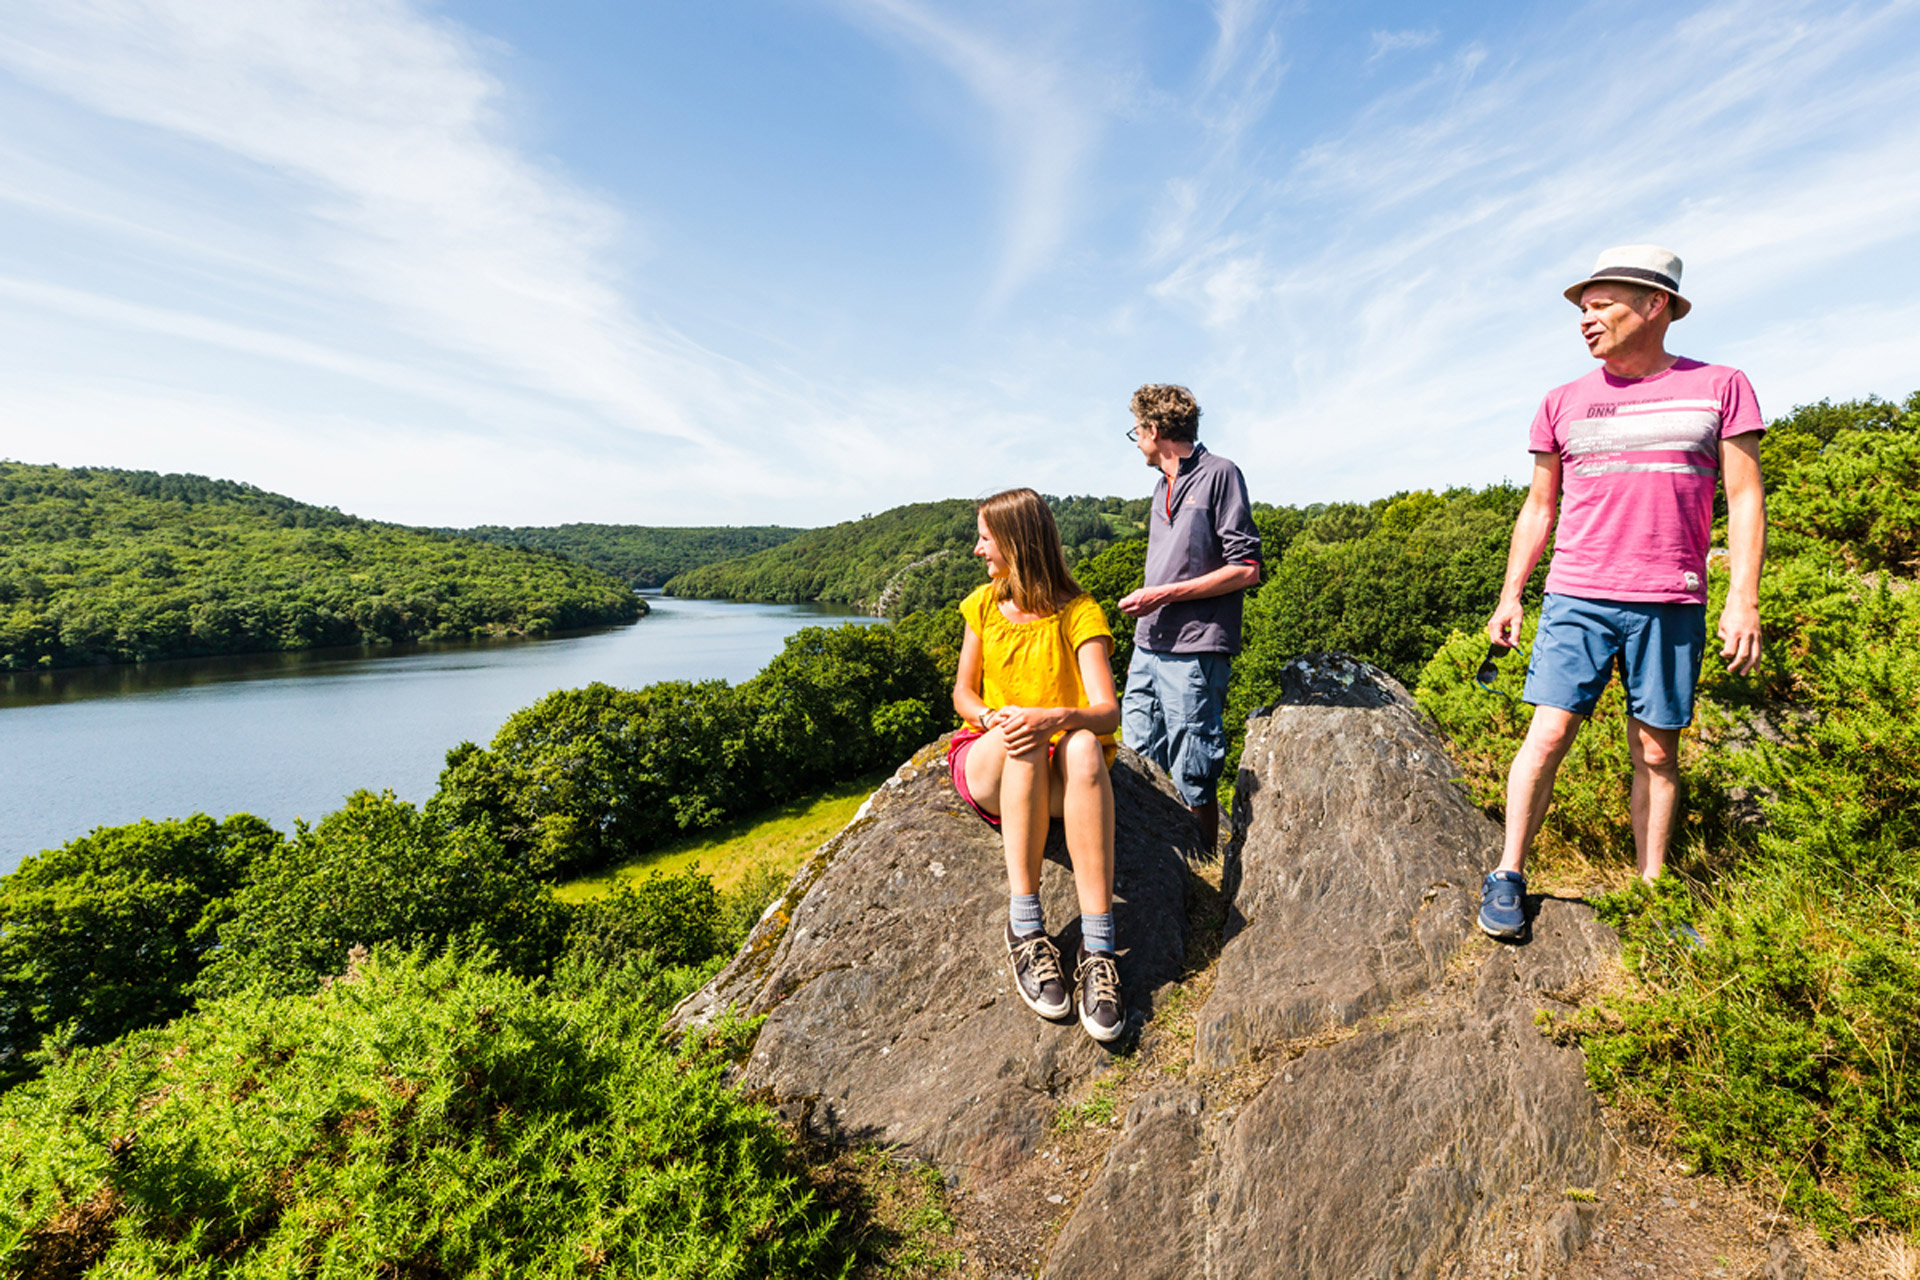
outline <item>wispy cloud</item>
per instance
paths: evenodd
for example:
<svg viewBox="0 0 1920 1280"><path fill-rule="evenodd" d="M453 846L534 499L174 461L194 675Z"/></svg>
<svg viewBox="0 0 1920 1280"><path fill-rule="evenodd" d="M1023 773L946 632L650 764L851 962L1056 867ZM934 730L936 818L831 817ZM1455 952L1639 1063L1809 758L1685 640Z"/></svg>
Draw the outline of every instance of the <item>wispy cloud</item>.
<svg viewBox="0 0 1920 1280"><path fill-rule="evenodd" d="M1438 41L1440 33L1436 30L1416 30L1409 29L1388 31L1376 30L1371 33L1371 51L1367 61L1370 65L1393 53L1428 47Z"/></svg>
<svg viewBox="0 0 1920 1280"><path fill-rule="evenodd" d="M659 385L660 376L688 354L672 335L638 326L607 282L599 258L617 231L613 215L509 147L497 108L502 92L461 32L380 0L284 4L101 1L40 7L15 15L0 43L0 64L98 111L221 149L300 186L322 258L357 292L384 305L396 325L422 339L484 358L550 393L573 399L627 428L711 444L707 435Z"/></svg>
<svg viewBox="0 0 1920 1280"><path fill-rule="evenodd" d="M1606 244L1649 240L1673 244L1687 259L1698 308L1674 339L1704 357L1739 334L1742 349L1776 362L1793 346L1758 334L1795 324L1794 309L1864 258L1920 284L1911 265L1920 259L1920 83L1910 56L1915 5L1857 6L1843 14L1787 3L1708 7L1678 24L1651 16L1611 37L1628 48L1659 35L1661 73L1593 75L1585 44L1548 31L1529 46L1452 55L1418 80L1394 85L1275 172L1261 200L1213 237L1196 243L1152 285L1152 295L1220 335L1207 376L1263 407L1254 464L1352 492L1486 476L1514 456L1527 412L1546 387L1585 370L1557 293ZM1752 369L1770 411L1813 390L1789 360ZM1598 9L1568 18L1567 33L1605 21ZM1879 65L1892 56L1906 61L1905 73ZM1869 390L1831 384L1822 394ZM1920 352L1906 366L1920 379Z"/></svg>
<svg viewBox="0 0 1920 1280"><path fill-rule="evenodd" d="M991 116L1007 184L1001 255L986 292L987 309L995 309L1048 267L1070 232L1080 199L1080 183L1101 128L1099 96L1086 94L1069 80L1067 54L1036 38L1035 24L1026 20L1017 25L1018 39L998 35L947 16L916 0L846 0L847 11L902 39L958 77Z"/></svg>

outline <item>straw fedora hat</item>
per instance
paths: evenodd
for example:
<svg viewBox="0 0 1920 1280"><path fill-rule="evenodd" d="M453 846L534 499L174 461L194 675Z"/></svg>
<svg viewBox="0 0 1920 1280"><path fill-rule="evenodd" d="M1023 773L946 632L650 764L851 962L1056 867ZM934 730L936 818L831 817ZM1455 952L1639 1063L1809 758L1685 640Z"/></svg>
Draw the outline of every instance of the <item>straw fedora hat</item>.
<svg viewBox="0 0 1920 1280"><path fill-rule="evenodd" d="M1590 284L1602 281L1617 281L1656 288L1670 294L1672 318L1676 320L1686 317L1692 305L1679 291L1682 268L1682 260L1670 250L1655 245L1632 245L1610 248L1600 254L1590 275L1566 289L1563 295L1578 306L1582 291Z"/></svg>

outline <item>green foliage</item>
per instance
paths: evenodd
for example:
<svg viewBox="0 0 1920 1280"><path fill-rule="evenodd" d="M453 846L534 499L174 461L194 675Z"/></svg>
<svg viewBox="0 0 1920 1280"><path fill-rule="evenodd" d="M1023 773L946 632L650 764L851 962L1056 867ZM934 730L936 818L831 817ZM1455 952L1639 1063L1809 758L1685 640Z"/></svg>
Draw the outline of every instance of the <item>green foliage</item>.
<svg viewBox="0 0 1920 1280"><path fill-rule="evenodd" d="M0 1099L0 1268L10 1275L105 1273L124 1276L379 1275L802 1277L845 1275L831 1215L816 1205L791 1147L764 1112L723 1083L723 1061L692 1046L676 1055L658 1036L659 1007L634 1004L617 985L561 997L475 961L376 954L372 962L316 994L280 998L249 991L71 1061Z"/></svg>
<svg viewBox="0 0 1920 1280"><path fill-rule="evenodd" d="M974 503L962 499L910 505L803 534L782 545L736 560L692 570L670 581L665 590L675 596L786 602L822 601L874 607L890 584L899 589L913 566L937 568L941 560L968 563L975 538Z"/></svg>
<svg viewBox="0 0 1920 1280"><path fill-rule="evenodd" d="M1277 556L1270 554L1262 587L1249 606L1242 666L1243 701L1251 708L1277 691L1278 672L1289 660L1305 652L1342 650L1371 662L1409 683L1449 632L1479 625L1498 600L1512 525L1524 492L1504 484L1481 490L1402 494L1364 508L1349 503L1306 511L1302 529Z"/></svg>
<svg viewBox="0 0 1920 1280"><path fill-rule="evenodd" d="M774 526L734 527L654 527L576 523L552 527L519 527L485 526L440 532L504 546L541 550L582 562L636 589L661 587L672 577L705 565L742 557L785 543L805 531L798 528Z"/></svg>
<svg viewBox="0 0 1920 1280"><path fill-rule="evenodd" d="M1505 484L1480 489L1405 493L1364 506L1349 504L1256 510L1265 560L1262 583L1246 604L1242 653L1236 661L1227 703L1228 759L1221 786L1231 789L1248 716L1280 695L1283 668L1305 652L1344 651L1378 666L1411 685L1431 655L1454 632L1478 629L1499 599L1510 533L1525 491ZM1544 579L1544 560L1535 582Z"/></svg>
<svg viewBox="0 0 1920 1280"><path fill-rule="evenodd" d="M279 844L280 836L258 819L242 813L219 823L203 814L184 820L104 828L26 861L0 882L0 1088L27 1074L27 1056L50 1034L61 1049L101 1044L135 1028L168 1020L188 1008L190 987L229 907L228 900L253 863Z"/></svg>
<svg viewBox="0 0 1920 1280"><path fill-rule="evenodd" d="M664 682L634 692L598 685L551 694L509 719L486 750L467 743L452 751L429 809L444 826L484 823L536 875L547 877L593 869L633 857L676 837L896 763L945 725L950 686L932 656L890 627L851 626L802 629L761 673L745 684Z"/></svg>
<svg viewBox="0 0 1920 1280"><path fill-rule="evenodd" d="M1843 432L1913 431L1920 428L1920 391L1914 392L1902 406L1870 395L1865 399L1834 404L1825 398L1816 404L1797 406L1788 414L1771 422L1760 446L1763 472L1770 480L1815 455Z"/></svg>
<svg viewBox="0 0 1920 1280"><path fill-rule="evenodd" d="M775 548L683 573L667 584L668 594L704 598L853 604L896 619L950 605L986 580L984 566L970 554L976 540L975 503L966 499L907 505L823 529L810 530ZM1116 540L1142 536L1147 499L1049 497L1070 563L1092 557Z"/></svg>
<svg viewBox="0 0 1920 1280"><path fill-rule="evenodd" d="M1827 545L1856 570L1911 575L1920 567L1920 432L1845 432L1838 435L1820 452L1806 459L1775 483L1770 505L1777 546L1784 551L1804 549L1809 542Z"/></svg>
<svg viewBox="0 0 1920 1280"><path fill-rule="evenodd" d="M1117 688L1124 689L1125 674L1132 655L1135 621L1119 611L1117 601L1143 585L1147 546L1144 538L1116 543L1075 569L1076 579L1101 605L1114 638L1114 650L1111 657Z"/></svg>
<svg viewBox="0 0 1920 1280"><path fill-rule="evenodd" d="M201 477L0 463L0 670L362 643L546 632L635 619L645 606L620 583L551 554L504 548L360 520L241 485Z"/></svg>
<svg viewBox="0 0 1920 1280"><path fill-rule="evenodd" d="M541 973L559 950L564 922L561 908L484 827L449 827L388 793L359 792L312 828L302 824L292 839L260 856L232 902L232 918L220 926L219 943L199 981L202 995L222 995L250 987L286 994L312 991L323 979L343 972L352 947L391 943L409 947L490 947L517 973Z"/></svg>
<svg viewBox="0 0 1920 1280"><path fill-rule="evenodd" d="M595 956L610 968L614 960L647 951L663 966L701 965L720 954L730 934L725 902L710 877L695 872L672 875L653 875L635 884L622 884L615 892L586 902L572 909L567 938L568 954Z"/></svg>

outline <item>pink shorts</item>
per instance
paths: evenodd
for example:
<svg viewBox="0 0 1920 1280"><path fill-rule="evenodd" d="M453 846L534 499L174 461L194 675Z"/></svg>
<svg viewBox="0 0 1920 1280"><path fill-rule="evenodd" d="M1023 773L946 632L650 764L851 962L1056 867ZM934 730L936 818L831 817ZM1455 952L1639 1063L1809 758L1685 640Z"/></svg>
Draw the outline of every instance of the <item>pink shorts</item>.
<svg viewBox="0 0 1920 1280"><path fill-rule="evenodd" d="M1001 824L1001 817L984 809L973 797L966 782L965 760L973 744L984 735L983 731L963 727L954 733L947 751L947 762L951 780L960 797L986 822L997 829ZM1104 744L1104 753L1107 766L1111 768L1117 750L1111 742ZM1049 761L1053 758L1058 742L1050 742L1048 749Z"/></svg>
<svg viewBox="0 0 1920 1280"><path fill-rule="evenodd" d="M986 822L997 829L1001 824L1000 816L987 811L976 802L971 794L966 780L965 765L966 756L975 742L984 735L983 731L965 728L956 731L950 742L947 753L947 762L952 782L960 797Z"/></svg>

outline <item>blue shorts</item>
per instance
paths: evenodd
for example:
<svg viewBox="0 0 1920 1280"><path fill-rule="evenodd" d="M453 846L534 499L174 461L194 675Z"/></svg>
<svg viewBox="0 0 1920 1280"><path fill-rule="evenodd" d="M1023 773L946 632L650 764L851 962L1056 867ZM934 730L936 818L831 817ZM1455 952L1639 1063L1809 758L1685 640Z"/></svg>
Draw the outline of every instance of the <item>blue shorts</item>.
<svg viewBox="0 0 1920 1280"><path fill-rule="evenodd" d="M1135 647L1130 663L1122 705L1122 735L1126 744L1167 771L1178 793L1191 809L1215 798L1226 755L1223 715L1231 669L1231 657L1222 653L1162 653Z"/></svg>
<svg viewBox="0 0 1920 1280"><path fill-rule="evenodd" d="M1629 715L1654 729L1681 729L1692 723L1694 694L1706 643L1705 606L1686 603L1607 601L1548 593L1543 604L1523 694L1527 703L1556 707L1584 716L1592 714L1618 660Z"/></svg>

